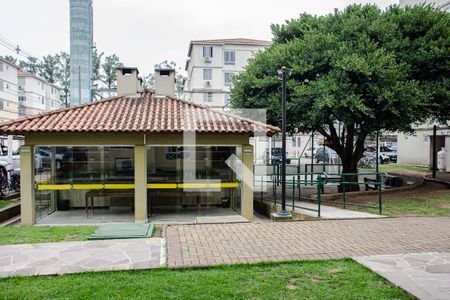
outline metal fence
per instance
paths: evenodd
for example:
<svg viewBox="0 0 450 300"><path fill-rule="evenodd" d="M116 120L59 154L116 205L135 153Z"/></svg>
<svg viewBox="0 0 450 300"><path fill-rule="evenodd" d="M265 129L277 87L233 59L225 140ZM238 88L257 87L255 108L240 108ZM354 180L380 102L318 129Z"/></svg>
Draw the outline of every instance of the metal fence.
<svg viewBox="0 0 450 300"><path fill-rule="evenodd" d="M379 214L382 214L382 190L386 173L366 173L314 172L301 172L301 165L287 166L286 191L286 206L295 211L295 209L303 209L316 212L319 218L321 215L321 203L327 203L337 205L342 205L344 209L351 207L356 207L377 209ZM273 203L274 205L281 204L281 174L279 165L264 165L265 169L261 166L255 166L255 187L258 194L256 200L263 202ZM377 191L377 205L358 203L349 201L348 196L348 192L353 190L349 188L356 185ZM337 186L338 193L341 195L341 199L335 200L327 200L322 197L328 187ZM321 167L338 166L335 164L326 164ZM353 181L348 178L358 178ZM266 171L264 176L261 171ZM305 166L305 171L309 167ZM259 173L257 168L260 168Z"/></svg>

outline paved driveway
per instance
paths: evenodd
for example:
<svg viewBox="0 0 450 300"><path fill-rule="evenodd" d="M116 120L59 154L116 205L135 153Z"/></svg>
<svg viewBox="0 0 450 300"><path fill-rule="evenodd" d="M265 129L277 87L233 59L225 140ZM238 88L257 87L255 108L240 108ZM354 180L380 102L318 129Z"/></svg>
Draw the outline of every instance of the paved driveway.
<svg viewBox="0 0 450 300"><path fill-rule="evenodd" d="M428 252L450 252L450 217L412 217L410 218L394 218L355 220L319 221L276 223L266 223L198 225L171 226L167 228L168 263L169 267L197 266L227 263L239 263L303 259L330 259L371 255Z"/></svg>

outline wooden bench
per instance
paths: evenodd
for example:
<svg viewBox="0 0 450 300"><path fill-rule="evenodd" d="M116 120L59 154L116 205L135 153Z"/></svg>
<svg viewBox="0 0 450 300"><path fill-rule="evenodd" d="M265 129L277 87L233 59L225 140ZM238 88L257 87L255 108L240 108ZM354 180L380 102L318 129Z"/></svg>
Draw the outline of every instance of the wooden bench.
<svg viewBox="0 0 450 300"><path fill-rule="evenodd" d="M379 186L380 185L378 180L376 179L371 179L367 177L364 177L365 189L365 191L374 190L378 190Z"/></svg>
<svg viewBox="0 0 450 300"><path fill-rule="evenodd" d="M96 190L92 190L88 191L85 195L85 210L86 216L89 216L89 210L90 208L93 214L94 204L94 198L99 197L113 197L118 198L116 197L127 198L134 197L134 189L100 189Z"/></svg>
<svg viewBox="0 0 450 300"><path fill-rule="evenodd" d="M321 193L324 194L324 189L325 183L324 183L326 180L326 183L341 183L342 181L342 177L338 176L331 177L327 177L320 175L318 177L318 180L320 176L321 178L321 183L322 181L321 189Z"/></svg>

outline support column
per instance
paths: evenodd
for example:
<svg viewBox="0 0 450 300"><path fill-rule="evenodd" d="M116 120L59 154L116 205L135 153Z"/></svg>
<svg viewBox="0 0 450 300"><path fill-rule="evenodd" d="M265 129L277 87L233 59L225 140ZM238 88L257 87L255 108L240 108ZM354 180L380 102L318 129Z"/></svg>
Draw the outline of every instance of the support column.
<svg viewBox="0 0 450 300"><path fill-rule="evenodd" d="M241 214L246 218L251 221L253 218L253 188L254 184L253 163L253 158L254 154L252 145L243 145L242 148L243 163L242 166L242 177L241 200Z"/></svg>
<svg viewBox="0 0 450 300"><path fill-rule="evenodd" d="M21 224L24 226L33 226L35 223L35 202L34 179L34 147L32 146L25 145L20 147L20 167L21 201Z"/></svg>
<svg viewBox="0 0 450 300"><path fill-rule="evenodd" d="M145 145L136 145L134 152L134 159L135 177L134 181L135 185L135 223L147 223L148 220L147 215L147 153Z"/></svg>

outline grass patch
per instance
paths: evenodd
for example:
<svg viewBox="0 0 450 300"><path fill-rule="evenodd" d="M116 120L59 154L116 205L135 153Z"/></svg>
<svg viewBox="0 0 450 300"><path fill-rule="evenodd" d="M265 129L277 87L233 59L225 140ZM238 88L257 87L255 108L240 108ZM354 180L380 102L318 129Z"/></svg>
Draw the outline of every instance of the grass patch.
<svg viewBox="0 0 450 300"><path fill-rule="evenodd" d="M401 196L395 197L395 195L389 195L389 197L383 197L382 203L383 207L383 214L388 216L395 217L418 216L450 216L450 195L447 191L438 193L430 193L420 194L420 190L416 190L416 195ZM351 199L348 201L361 204L378 205L377 199L360 199ZM350 208L365 211L376 214L378 213L378 209L358 207L353 206Z"/></svg>
<svg viewBox="0 0 450 300"><path fill-rule="evenodd" d="M420 173L428 173L432 172L428 169L430 168L420 166L404 164L392 163L388 164L380 164L379 167L379 172L394 173L409 173L413 172ZM374 171L375 173L375 168L367 168L366 170Z"/></svg>
<svg viewBox="0 0 450 300"><path fill-rule="evenodd" d="M87 237L93 233L97 227L95 226L72 226L50 227L39 226L31 227L13 227L9 226L7 227L0 227L0 245L22 244L29 243L42 243L49 242L72 241L76 241L87 240Z"/></svg>
<svg viewBox="0 0 450 300"><path fill-rule="evenodd" d="M450 216L450 193L446 193L444 194L436 194L412 197L404 198L406 197L399 198L387 199L383 201L383 206L384 214L391 216Z"/></svg>
<svg viewBox="0 0 450 300"><path fill-rule="evenodd" d="M384 279L361 265L349 259L343 260L291 262L282 263L224 266L199 269L184 269L178 270L160 269L148 271L127 271L77 274L52 277L20 277L0 279L0 296L9 299L40 299L44 298L59 299L170 299L415 299L402 290L389 283Z"/></svg>
<svg viewBox="0 0 450 300"><path fill-rule="evenodd" d="M5 207L11 205L9 204L17 203L17 201L15 200L0 200L0 209L4 208Z"/></svg>

